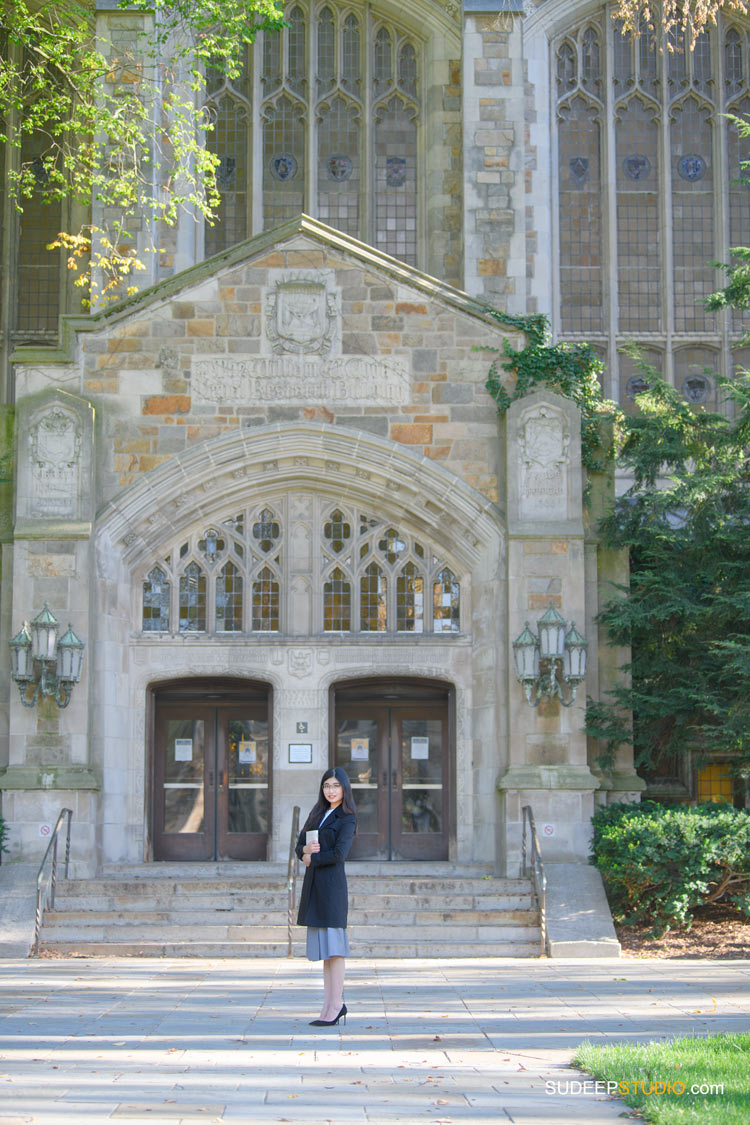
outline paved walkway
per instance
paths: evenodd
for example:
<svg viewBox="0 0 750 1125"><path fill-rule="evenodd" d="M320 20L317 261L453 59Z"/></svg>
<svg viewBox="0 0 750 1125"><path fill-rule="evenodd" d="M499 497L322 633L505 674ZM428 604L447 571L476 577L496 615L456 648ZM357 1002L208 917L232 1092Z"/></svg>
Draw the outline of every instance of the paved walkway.
<svg viewBox="0 0 750 1125"><path fill-rule="evenodd" d="M372 1125L389 1122L515 1122L521 1125L554 1125L622 1121L623 1103L595 1093L556 1093L581 1075L567 1067L580 1041L649 1040L684 1034L750 1030L750 962L460 960L456 961L350 961L346 997L352 1013L346 1027L313 1030L306 1021L317 1015L321 995L319 967L302 960L164 961L123 959L22 961L0 960L0 1125L119 1122L321 1123Z"/></svg>

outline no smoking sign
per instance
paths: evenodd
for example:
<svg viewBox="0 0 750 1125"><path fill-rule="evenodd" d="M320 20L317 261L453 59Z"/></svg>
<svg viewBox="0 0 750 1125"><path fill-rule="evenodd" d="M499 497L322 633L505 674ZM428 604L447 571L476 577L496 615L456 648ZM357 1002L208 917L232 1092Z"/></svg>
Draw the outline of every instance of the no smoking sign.
<svg viewBox="0 0 750 1125"><path fill-rule="evenodd" d="M50 824L44 823L39 825L38 833L40 837L45 838L50 837L52 832L52 828Z"/></svg>
<svg viewBox="0 0 750 1125"><path fill-rule="evenodd" d="M556 836L556 829L554 824L549 823L541 824L541 835L546 838L550 838Z"/></svg>

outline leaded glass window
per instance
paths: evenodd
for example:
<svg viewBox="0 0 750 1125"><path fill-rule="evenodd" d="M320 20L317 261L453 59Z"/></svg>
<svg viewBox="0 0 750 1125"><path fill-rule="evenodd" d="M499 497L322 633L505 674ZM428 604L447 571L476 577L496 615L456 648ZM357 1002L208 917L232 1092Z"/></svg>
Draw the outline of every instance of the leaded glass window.
<svg viewBox="0 0 750 1125"><path fill-rule="evenodd" d="M424 577L413 563L408 563L401 571L397 580L397 630L411 632L420 633L424 631Z"/></svg>
<svg viewBox="0 0 750 1125"><path fill-rule="evenodd" d="M243 602L243 578L238 568L229 560L220 571L216 579L216 626L217 632L242 632Z"/></svg>
<svg viewBox="0 0 750 1125"><path fill-rule="evenodd" d="M206 578L205 573L199 565L193 561L187 565L179 580L179 631L206 631Z"/></svg>
<svg viewBox="0 0 750 1125"><path fill-rule="evenodd" d="M289 26L280 33L262 34L248 56L246 71L237 82L209 83L209 113L214 126L208 144L219 160L217 179L221 200L217 224L206 231L206 252L213 253L305 212L342 231L415 265L418 259L418 131L420 127L422 51L418 38L391 20L386 24L366 5L354 11L332 1L320 7L297 1L285 10ZM254 151L262 167L252 169ZM251 184L261 187L253 199Z"/></svg>
<svg viewBox="0 0 750 1125"><path fill-rule="evenodd" d="M750 143L741 140L727 113L746 117L750 111L748 31L738 21L720 15L717 26L699 37L692 53L677 32L669 45L643 26L639 38L625 37L607 7L564 33L554 45L553 83L557 118L557 239L559 276L556 321L560 336L587 338L606 358L608 373L604 390L632 409L631 380L637 377L623 347L632 340L656 356L662 375L696 405L702 384L697 374L686 384L686 357L691 349L712 362L714 371L732 372L731 346L750 325L750 313L708 313L702 301L724 281L711 262L727 259L729 246L745 245L750 224L750 177L739 165L750 156ZM705 403L716 402L714 378Z"/></svg>
<svg viewBox="0 0 750 1125"><path fill-rule="evenodd" d="M349 631L351 627L351 584L347 581L344 572L336 566L332 571L328 580L324 584L324 631Z"/></svg>
<svg viewBox="0 0 750 1125"><path fill-rule="evenodd" d="M276 632L279 628L279 615L280 587L274 576L273 570L265 566L260 572L257 579L253 584L253 630Z"/></svg>
<svg viewBox="0 0 750 1125"><path fill-rule="evenodd" d="M153 567L143 584L143 630L150 632L165 632L169 630L170 610L170 587L162 570L158 567Z"/></svg>
<svg viewBox="0 0 750 1125"><path fill-rule="evenodd" d="M301 491L229 513L182 536L142 573L141 627L144 633L207 633L213 635L266 633L308 634L335 633L387 634L458 633L460 629L460 584L455 572L432 546L403 527L378 518L369 510L327 503L322 497Z"/></svg>

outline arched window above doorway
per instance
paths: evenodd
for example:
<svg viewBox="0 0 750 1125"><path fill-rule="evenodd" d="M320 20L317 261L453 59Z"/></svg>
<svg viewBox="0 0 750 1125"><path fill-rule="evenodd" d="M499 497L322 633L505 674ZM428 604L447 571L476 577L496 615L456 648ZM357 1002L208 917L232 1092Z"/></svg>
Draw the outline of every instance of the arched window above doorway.
<svg viewBox="0 0 750 1125"><path fill-rule="evenodd" d="M141 596L138 610L142 631L149 634L349 634L385 635L458 634L461 628L460 581L444 556L426 540L363 509L328 503L312 493L298 492L243 509L183 536L148 566L140 582Z"/></svg>

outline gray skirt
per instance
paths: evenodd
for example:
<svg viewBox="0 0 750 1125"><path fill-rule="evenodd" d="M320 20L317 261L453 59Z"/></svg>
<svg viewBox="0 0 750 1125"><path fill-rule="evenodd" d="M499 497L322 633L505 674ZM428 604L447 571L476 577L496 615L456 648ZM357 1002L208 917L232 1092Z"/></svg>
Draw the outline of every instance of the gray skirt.
<svg viewBox="0 0 750 1125"><path fill-rule="evenodd" d="M346 956L351 952L346 928L325 928L307 927L306 954L310 961L324 960L334 956Z"/></svg>

